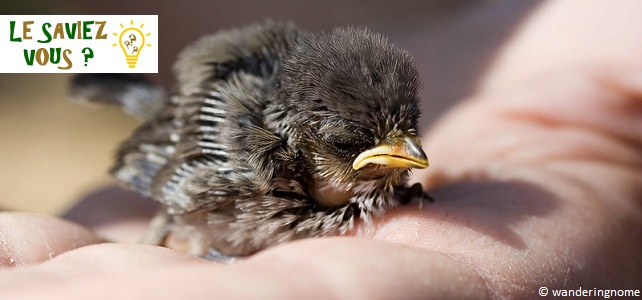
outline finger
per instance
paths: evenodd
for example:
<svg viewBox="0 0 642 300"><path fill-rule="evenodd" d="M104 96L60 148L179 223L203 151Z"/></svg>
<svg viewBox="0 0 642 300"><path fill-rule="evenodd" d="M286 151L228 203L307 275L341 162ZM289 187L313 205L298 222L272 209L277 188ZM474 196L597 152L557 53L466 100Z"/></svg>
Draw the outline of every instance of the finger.
<svg viewBox="0 0 642 300"><path fill-rule="evenodd" d="M394 243L352 238L330 238L304 241L288 244L284 247L266 251L255 257L253 262L259 265L268 265L290 277L292 283L304 286L293 298L305 298L309 289L305 288L305 284L312 284L316 291L310 295L329 295L329 298L348 299L400 299L446 299L455 295L462 299L485 299L489 296L484 283L479 276L464 264L455 261L440 253ZM326 281L327 286L318 286L313 283ZM288 270L304 270L302 274L293 273ZM256 267L249 263L245 266L250 270Z"/></svg>
<svg viewBox="0 0 642 300"><path fill-rule="evenodd" d="M153 299L135 295L145 294L145 282L151 274L165 270L175 270L174 278L186 276L176 269L177 264L188 268L194 262L208 263L207 261L162 247L134 244L102 243L83 247L68 251L44 263L27 267L10 270L0 271L0 299ZM154 283L169 289L174 288L171 280L165 283Z"/></svg>
<svg viewBox="0 0 642 300"><path fill-rule="evenodd" d="M64 252L90 244L100 243L101 239L85 228L70 222L47 216L27 213L7 212L0 212L0 267L14 267L34 264L49 260Z"/></svg>
<svg viewBox="0 0 642 300"><path fill-rule="evenodd" d="M523 295L524 291L534 291L545 282L548 286L593 285L605 284L626 288L639 285L639 272L642 262L639 258L642 215L640 196L642 192L642 124L640 120L640 88L636 83L641 69L615 66L609 69L573 69L548 73L500 93L494 92L481 95L464 103L445 117L429 135L425 144L430 147L431 167L424 172L416 172L416 179L433 189L429 192L437 200L420 213L407 206L384 217L369 234L373 237L418 245L436 251L451 253L453 257L465 261L482 275L490 287L504 297ZM511 278L509 285L502 279Z"/></svg>
<svg viewBox="0 0 642 300"><path fill-rule="evenodd" d="M518 32L493 62L490 72L484 76L479 88L486 91L491 90L502 92L516 84L529 81L545 73L550 74L550 70L568 69L578 66L618 66L637 65L641 64L642 40L625 38L628 36L640 36L642 32L642 20L639 13L642 9L642 2L633 0L619 0L614 2L558 1L549 1L542 4L523 25ZM601 20L612 20L608 22L597 21L596 16Z"/></svg>
<svg viewBox="0 0 642 300"><path fill-rule="evenodd" d="M298 242L271 249L245 261L230 265L218 265L167 249L142 245L104 244L87 247L70 252L36 268L28 268L16 271L10 277L0 272L1 283L13 286L12 289L0 288L0 297L14 299L122 299L207 299L211 298L232 299L397 299L442 299L446 296L457 294L463 299L485 299L488 295L479 278L464 266L436 253L428 253L413 247L353 238L333 238ZM41 283L39 289L33 289L33 282Z"/></svg>

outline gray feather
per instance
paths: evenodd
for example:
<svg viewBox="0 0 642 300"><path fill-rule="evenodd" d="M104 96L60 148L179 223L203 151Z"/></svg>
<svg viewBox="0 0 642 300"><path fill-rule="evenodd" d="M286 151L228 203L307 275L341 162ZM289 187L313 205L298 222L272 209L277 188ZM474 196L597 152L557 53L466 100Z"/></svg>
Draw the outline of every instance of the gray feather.
<svg viewBox="0 0 642 300"><path fill-rule="evenodd" d="M79 74L72 79L70 91L72 97L79 100L99 103L120 105L129 114L143 120L149 120L156 116L167 104L167 97L165 91L160 87L153 85L143 78L135 74Z"/></svg>
<svg viewBox="0 0 642 300"><path fill-rule="evenodd" d="M418 112L416 95L419 88L416 71L408 53L387 43L384 37L366 30L351 28L337 30L329 34L316 36L303 33L289 23L266 22L262 24L222 32L199 40L181 53L175 66L178 82L177 92L163 102L162 107L121 145L112 173L132 189L164 204L169 221L169 236L190 242L192 254L204 254L210 246L227 255L246 255L292 239L343 234L352 228L357 218L367 220L399 204L394 187L405 185L408 169L356 171L351 168L356 153L392 131L415 134ZM330 207L321 205L314 193L319 184L351 193L347 203ZM127 98L104 90L110 85L105 84L100 89L84 93L91 98Z"/></svg>

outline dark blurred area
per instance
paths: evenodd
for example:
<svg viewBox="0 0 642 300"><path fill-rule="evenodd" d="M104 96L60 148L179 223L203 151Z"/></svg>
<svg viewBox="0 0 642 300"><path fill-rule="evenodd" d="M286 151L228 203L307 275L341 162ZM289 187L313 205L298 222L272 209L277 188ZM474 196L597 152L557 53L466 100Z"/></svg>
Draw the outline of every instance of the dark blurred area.
<svg viewBox="0 0 642 300"><path fill-rule="evenodd" d="M476 79L482 74L504 42L539 1L525 0L465 1L461 0L367 1L305 1L287 0L265 1L256 0L246 1L127 1L123 0L101 1L68 0L64 1L4 0L0 14L74 14L87 15L124 14L128 15L145 14L159 15L159 74L150 74L150 80L171 89L173 82L172 64L181 49L199 37L219 30L263 21L267 19L293 21L301 28L311 32L330 31L333 27L349 25L366 27L387 35L391 42L410 51L414 57L424 86L421 96L423 113L422 126L427 127L452 105L465 98L474 91ZM94 189L114 183L106 174L113 153L119 141L126 137L136 125L136 121L120 113L117 109L82 105L69 101L67 88L70 74L0 74L0 167L0 208L59 214Z"/></svg>

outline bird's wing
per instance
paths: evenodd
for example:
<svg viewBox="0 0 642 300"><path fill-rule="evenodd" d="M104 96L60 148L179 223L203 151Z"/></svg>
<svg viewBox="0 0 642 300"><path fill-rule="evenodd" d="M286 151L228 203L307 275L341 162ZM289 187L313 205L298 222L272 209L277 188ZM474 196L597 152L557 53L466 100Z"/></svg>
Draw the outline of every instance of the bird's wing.
<svg viewBox="0 0 642 300"><path fill-rule="evenodd" d="M227 80L229 76L240 71L260 76L264 76L280 66L274 65L280 63L282 56L304 36L292 23L281 23L269 21L263 24L225 31L214 35L204 37L185 49L180 55L174 67L177 76L179 93L184 94L190 94L199 89L209 85L212 81Z"/></svg>
<svg viewBox="0 0 642 300"><path fill-rule="evenodd" d="M139 74L119 74L115 73L103 74L85 73L87 74L76 74L73 78L71 83L70 92L71 96L76 100L105 104L113 104L120 105L125 112L142 120L149 120L155 117L167 105L168 99L164 89L158 86L152 84Z"/></svg>
<svg viewBox="0 0 642 300"><path fill-rule="evenodd" d="M264 179L270 177L269 170L276 169L268 155L283 155L283 141L268 130L263 122L263 111L275 91L275 75L282 57L303 35L291 24L269 22L262 25L224 32L204 38L182 52L175 67L178 79L178 90L162 113L139 128L130 139L124 142L117 156L117 163L112 171L115 176L135 190L166 204L170 213L183 213L200 209L222 208L236 198L249 196L269 189L269 183Z"/></svg>

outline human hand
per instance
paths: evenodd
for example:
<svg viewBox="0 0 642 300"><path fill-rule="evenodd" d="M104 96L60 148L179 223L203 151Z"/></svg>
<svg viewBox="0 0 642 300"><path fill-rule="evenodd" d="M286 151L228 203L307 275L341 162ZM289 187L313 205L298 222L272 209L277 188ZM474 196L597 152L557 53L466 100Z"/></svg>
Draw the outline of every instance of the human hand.
<svg viewBox="0 0 642 300"><path fill-rule="evenodd" d="M17 214L0 215L0 245L5 253L0 262L6 267L11 258L29 266L0 272L0 298L172 298L383 298L442 298L535 297L539 288L639 288L642 269L642 210L640 200L642 193L642 62L636 53L642 53L642 45L586 47L583 53L554 37L555 23L585 24L562 19L572 0L547 4L500 59L477 94L444 117L423 141L433 165L425 172L417 172L415 178L429 188L436 201L419 210L414 204L398 208L368 226L360 224L350 237L298 241L270 249L233 265L219 265L161 247L126 244L93 244L101 241L91 231L56 219ZM601 4L589 4L608 20L623 20L600 28L606 32L622 32L608 26L623 26L628 30L642 30L642 26L632 26L633 18L613 18L636 9L616 10L622 6L611 3L605 8L595 8ZM528 52L530 45L554 48L545 54ZM578 18L593 16L571 8ZM593 37L602 37L599 32L591 31ZM537 57L537 68L529 64Z"/></svg>

